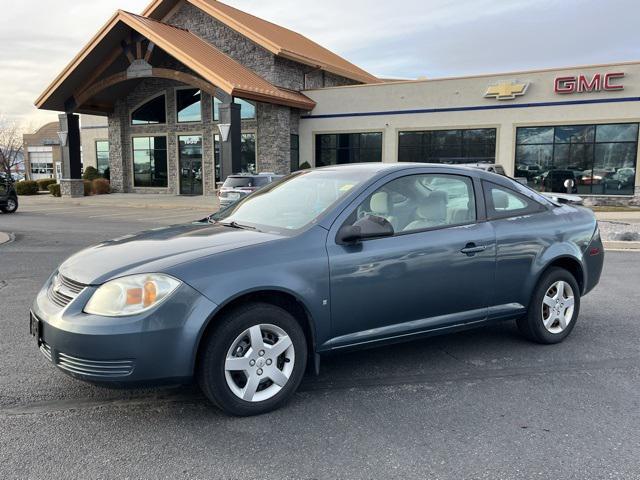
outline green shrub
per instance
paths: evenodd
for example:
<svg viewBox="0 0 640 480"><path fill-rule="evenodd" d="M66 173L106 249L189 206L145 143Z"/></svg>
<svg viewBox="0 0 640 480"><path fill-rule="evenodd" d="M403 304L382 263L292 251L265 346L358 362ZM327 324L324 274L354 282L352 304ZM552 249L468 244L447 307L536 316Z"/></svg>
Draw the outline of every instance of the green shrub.
<svg viewBox="0 0 640 480"><path fill-rule="evenodd" d="M15 190L18 195L37 195L39 190L38 183L35 181L26 180L15 183Z"/></svg>
<svg viewBox="0 0 640 480"><path fill-rule="evenodd" d="M101 178L101 176L97 170L97 169L91 166L89 166L84 169L83 178L85 180L87 180L92 181L96 179Z"/></svg>
<svg viewBox="0 0 640 480"><path fill-rule="evenodd" d="M61 197L61 193L60 184L50 184L48 187L48 189L51 195L55 197Z"/></svg>
<svg viewBox="0 0 640 480"><path fill-rule="evenodd" d="M108 180L102 178L98 179L93 179L92 184L93 193L96 195L109 194L110 192L110 184Z"/></svg>
<svg viewBox="0 0 640 480"><path fill-rule="evenodd" d="M302 170L311 169L311 165L306 161L299 166L299 170Z"/></svg>
<svg viewBox="0 0 640 480"><path fill-rule="evenodd" d="M47 191L49 185L57 183L58 182L54 179L51 178L47 179L40 179L35 181L38 185L40 191Z"/></svg>
<svg viewBox="0 0 640 480"><path fill-rule="evenodd" d="M92 185L92 181L88 180L83 180L84 188L84 196L88 196L92 195L93 191Z"/></svg>

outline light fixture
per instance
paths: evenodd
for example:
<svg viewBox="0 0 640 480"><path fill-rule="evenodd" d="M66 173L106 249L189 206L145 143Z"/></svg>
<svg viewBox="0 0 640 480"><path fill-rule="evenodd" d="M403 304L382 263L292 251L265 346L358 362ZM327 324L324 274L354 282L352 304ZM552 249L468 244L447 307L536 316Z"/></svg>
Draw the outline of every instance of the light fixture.
<svg viewBox="0 0 640 480"><path fill-rule="evenodd" d="M61 146L63 147L67 146L68 134L68 132L66 131L62 132L61 130L61 132L57 132L60 142Z"/></svg>
<svg viewBox="0 0 640 480"><path fill-rule="evenodd" d="M218 124L218 128L221 136L221 140L224 142L228 141L231 128L231 123L226 123L228 124Z"/></svg>

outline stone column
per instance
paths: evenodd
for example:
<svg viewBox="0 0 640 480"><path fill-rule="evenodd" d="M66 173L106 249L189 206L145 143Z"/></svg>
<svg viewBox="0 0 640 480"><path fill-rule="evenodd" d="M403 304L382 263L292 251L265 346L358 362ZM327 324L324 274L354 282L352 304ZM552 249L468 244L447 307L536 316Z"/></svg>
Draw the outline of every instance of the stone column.
<svg viewBox="0 0 640 480"><path fill-rule="evenodd" d="M79 197L84 196L84 188L81 176L82 171L80 141L79 116L71 113L59 114L59 134L61 142L62 158L62 179L60 180L61 194L64 197Z"/></svg>
<svg viewBox="0 0 640 480"><path fill-rule="evenodd" d="M224 181L228 176L237 173L241 172L241 116L240 112L241 108L239 104L231 103L222 103L219 108L220 120L220 124L230 124L230 131L227 141L221 141L221 177L220 181Z"/></svg>

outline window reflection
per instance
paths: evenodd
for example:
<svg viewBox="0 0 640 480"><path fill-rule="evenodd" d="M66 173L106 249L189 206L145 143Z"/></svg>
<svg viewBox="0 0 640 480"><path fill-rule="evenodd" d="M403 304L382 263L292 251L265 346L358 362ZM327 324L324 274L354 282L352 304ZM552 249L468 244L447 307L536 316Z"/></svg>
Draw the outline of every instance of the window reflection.
<svg viewBox="0 0 640 480"><path fill-rule="evenodd" d="M165 95L159 95L146 103L137 109L132 114L132 124L136 125L163 124L166 123L166 112Z"/></svg>
<svg viewBox="0 0 640 480"><path fill-rule="evenodd" d="M407 132L399 132L399 140L398 161L406 162L446 163L450 164L461 163L495 163L496 139L496 129L468 129L466 130L442 130Z"/></svg>
<svg viewBox="0 0 640 480"><path fill-rule="evenodd" d="M133 142L134 172L134 187L167 187L167 162L166 137L134 137Z"/></svg>
<svg viewBox="0 0 640 480"><path fill-rule="evenodd" d="M201 122L201 92L197 89L179 89L176 91L177 113L177 118L179 123L188 122Z"/></svg>
<svg viewBox="0 0 640 480"><path fill-rule="evenodd" d="M638 141L638 124L608 124L606 125L581 125L549 127L530 127L518 128L517 133L516 160L516 177L526 178L528 184L539 191L567 192L564 181L571 180L575 184L570 193L593 195L632 195L634 191Z"/></svg>
<svg viewBox="0 0 640 480"><path fill-rule="evenodd" d="M382 132L367 132L362 133L322 134L316 135L316 167L333 165L366 162L382 162Z"/></svg>

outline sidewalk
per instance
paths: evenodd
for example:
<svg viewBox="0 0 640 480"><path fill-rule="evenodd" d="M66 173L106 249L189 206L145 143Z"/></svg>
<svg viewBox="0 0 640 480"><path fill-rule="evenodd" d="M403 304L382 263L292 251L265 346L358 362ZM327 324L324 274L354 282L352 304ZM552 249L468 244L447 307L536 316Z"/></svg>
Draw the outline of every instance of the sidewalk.
<svg viewBox="0 0 640 480"><path fill-rule="evenodd" d="M181 209L190 208L197 210L213 212L219 209L218 197L214 196L179 196L160 194L149 194L116 193L105 195L98 195L76 198L57 198L49 195L23 196L19 198L20 206L35 206L44 208L56 206L76 206L127 207L158 209Z"/></svg>

